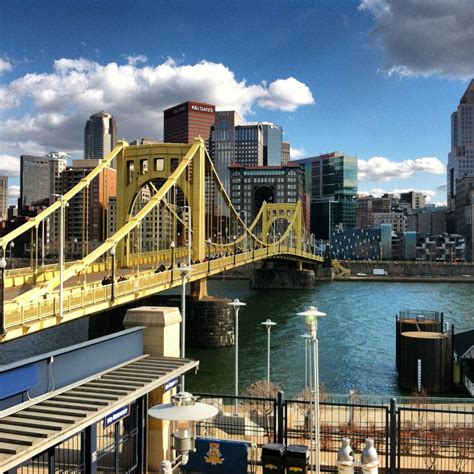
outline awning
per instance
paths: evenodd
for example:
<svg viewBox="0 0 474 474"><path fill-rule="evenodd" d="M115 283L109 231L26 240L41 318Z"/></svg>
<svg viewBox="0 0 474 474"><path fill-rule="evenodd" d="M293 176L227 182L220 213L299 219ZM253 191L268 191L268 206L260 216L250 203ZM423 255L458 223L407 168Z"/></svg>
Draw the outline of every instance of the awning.
<svg viewBox="0 0 474 474"><path fill-rule="evenodd" d="M187 359L164 357L154 357L146 355L77 384L73 386L54 393L48 398L43 397L36 403L32 401L23 405L16 411L9 410L7 415L0 419L0 472L10 469L83 430L92 424L104 419L107 415L185 373L198 367L199 362Z"/></svg>

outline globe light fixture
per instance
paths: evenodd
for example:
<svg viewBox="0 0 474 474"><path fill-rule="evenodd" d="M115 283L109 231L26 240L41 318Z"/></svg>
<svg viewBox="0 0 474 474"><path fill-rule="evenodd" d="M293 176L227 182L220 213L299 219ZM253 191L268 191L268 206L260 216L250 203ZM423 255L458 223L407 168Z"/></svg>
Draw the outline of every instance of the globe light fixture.
<svg viewBox="0 0 474 474"><path fill-rule="evenodd" d="M187 464L189 457L189 453L195 451L195 439L196 435L195 428L196 422L213 417L218 413L218 408L208 404L197 402L197 398L190 393L186 392L180 392L170 398L172 402L154 406L148 410L148 415L157 419L170 421L173 441L173 447L178 455L181 455L181 464Z"/></svg>
<svg viewBox="0 0 474 474"><path fill-rule="evenodd" d="M312 424L311 437L312 444L311 455L311 463L315 468L315 473L320 474L320 424L319 401L319 371L318 350L317 327L317 318L327 315L319 311L314 306L310 306L308 309L297 314L305 318L305 322L306 330L310 337L312 352L313 363L312 367L313 371L311 397Z"/></svg>

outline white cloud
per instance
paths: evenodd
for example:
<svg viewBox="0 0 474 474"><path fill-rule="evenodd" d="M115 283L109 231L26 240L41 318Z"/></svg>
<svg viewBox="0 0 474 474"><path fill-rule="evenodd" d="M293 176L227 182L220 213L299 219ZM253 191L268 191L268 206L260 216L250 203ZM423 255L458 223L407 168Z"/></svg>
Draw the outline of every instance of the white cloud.
<svg viewBox="0 0 474 474"><path fill-rule="evenodd" d="M474 36L474 0L362 0L358 9L370 12L374 16L375 25L371 32L371 36L377 45L384 51L385 57L384 71L390 74L395 74L403 76L420 76L439 75L467 79L471 78L474 70L474 56L473 52Z"/></svg>
<svg viewBox="0 0 474 474"><path fill-rule="evenodd" d="M300 106L314 104L314 99L310 90L305 84L292 77L285 79L280 79L275 81L270 84L267 90L263 92L262 97L258 100L258 104L264 108L288 111L294 111Z"/></svg>
<svg viewBox="0 0 474 474"><path fill-rule="evenodd" d="M135 66L141 63L143 63L147 62L148 59L147 56L143 55L129 56L126 55L124 56L127 61L129 65Z"/></svg>
<svg viewBox="0 0 474 474"><path fill-rule="evenodd" d="M305 149L303 148L305 147L299 148L294 148L290 146L290 156L291 160L295 160L297 159L304 158L307 154Z"/></svg>
<svg viewBox="0 0 474 474"><path fill-rule="evenodd" d="M11 71L13 68L12 64L8 59L0 58L0 75L4 74L3 73Z"/></svg>
<svg viewBox="0 0 474 474"><path fill-rule="evenodd" d="M0 174L10 176L19 176L20 172L20 159L16 157L9 155L4 154L0 154Z"/></svg>
<svg viewBox="0 0 474 474"><path fill-rule="evenodd" d="M18 185L11 185L13 186L9 186L8 195L9 198L16 199L20 197L20 186Z"/></svg>
<svg viewBox="0 0 474 474"><path fill-rule="evenodd" d="M358 176L360 181L388 181L392 179L406 179L411 177L417 172L424 172L432 174L445 174L446 168L444 164L436 157L423 157L412 160L410 159L399 162L395 162L391 161L385 157L373 157L367 160L358 159Z"/></svg>
<svg viewBox="0 0 474 474"><path fill-rule="evenodd" d="M13 144L28 141L36 149L60 149L72 155L79 154L82 146L84 124L90 115L100 110L105 110L113 114L117 121L119 136L130 140L146 136L162 136L162 110L185 100L204 101L215 104L221 110L235 110L244 116L253 112L254 107L292 111L302 105L314 103L313 97L307 86L294 78L279 79L269 84L265 82L250 84L243 80L238 80L233 71L223 64L206 61L190 64L178 64L170 58L158 65L144 64L145 56L128 56L128 64L109 63L104 65L91 60L63 58L54 61L52 72L39 74L31 73L20 77L0 87L0 107L12 110L10 116L5 116L0 138L7 147L2 150L13 150ZM18 117L18 109L26 100L32 103L29 114Z"/></svg>
<svg viewBox="0 0 474 474"><path fill-rule="evenodd" d="M389 193L393 194L395 197L399 198L402 193L407 193L412 191L424 193L427 202L430 202L432 198L436 195L436 192L432 190L421 190L410 188L401 189L397 188L391 190L387 190L382 188L374 188L367 191L363 191L358 194L365 195L372 195L375 197L380 197L384 194Z"/></svg>

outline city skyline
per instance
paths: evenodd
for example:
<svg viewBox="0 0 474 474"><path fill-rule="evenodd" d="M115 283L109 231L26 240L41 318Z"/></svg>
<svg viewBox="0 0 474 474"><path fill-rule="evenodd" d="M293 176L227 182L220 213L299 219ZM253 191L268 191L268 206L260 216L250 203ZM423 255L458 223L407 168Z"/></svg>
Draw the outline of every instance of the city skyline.
<svg viewBox="0 0 474 474"><path fill-rule="evenodd" d="M2 117L0 174L8 174L13 198L18 191L19 158L21 154L43 154L53 150L65 151L74 158L82 158L83 126L90 115L103 109L116 117L119 137L133 140L148 135L162 140L162 109L191 99L216 104L217 110L236 110L248 121L271 121L283 127L283 140L291 142L293 159L339 150L359 157L359 191L376 192L412 189L424 191L432 202L446 202L446 165L450 142L450 118L474 71L474 60L469 47L473 38L474 6L468 2L448 2L431 9L427 2L368 0L341 2L334 6L331 2L262 2L252 11L229 4L224 13L216 2L205 2L206 16L193 3L182 1L172 6L162 2L143 2L143 7L126 17L127 27L110 41L117 23L131 3L126 1L114 2L114 10L102 3L82 1L84 8L71 9L65 2L50 2L41 6L32 2L3 2L0 12L3 22L0 56ZM453 22L461 27L461 34L450 34ZM432 30L435 26L440 35L433 39ZM403 38L413 38L408 49ZM107 11L108 23L100 23Z"/></svg>

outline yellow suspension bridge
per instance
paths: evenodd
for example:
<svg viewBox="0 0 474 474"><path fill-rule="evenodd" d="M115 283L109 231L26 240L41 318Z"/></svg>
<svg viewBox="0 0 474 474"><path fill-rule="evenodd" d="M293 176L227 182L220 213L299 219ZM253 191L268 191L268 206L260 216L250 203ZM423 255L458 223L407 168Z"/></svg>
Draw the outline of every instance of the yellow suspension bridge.
<svg viewBox="0 0 474 474"><path fill-rule="evenodd" d="M256 261L278 257L304 263L321 264L324 258L313 254L303 220L301 203L263 204L253 222L247 226L227 195L201 138L191 144L159 144L130 146L123 140L78 184L38 215L0 239L0 249L4 258L9 244L28 231L31 236L31 266L4 271L4 296L0 316L0 341L3 342L85 316L89 316L160 292L181 285L183 279L193 284L192 291L200 297L206 294L207 277ZM89 251L87 243L82 243L81 258L64 263L42 266L38 264L39 244L39 230L43 222L49 219L59 219L60 237L64 244L64 218L67 207L73 198L83 196L83 212L86 208L90 184L113 162L117 170L116 229L104 242ZM342 276L348 273L337 261L332 261L335 272ZM185 274L181 266L182 262L191 267ZM105 283L101 281L104 273L111 276ZM83 224L87 227L87 210Z"/></svg>

